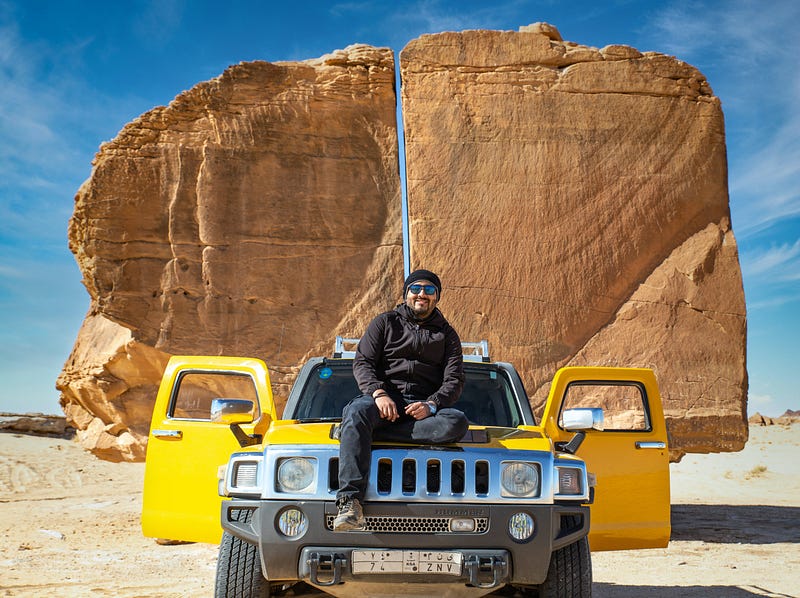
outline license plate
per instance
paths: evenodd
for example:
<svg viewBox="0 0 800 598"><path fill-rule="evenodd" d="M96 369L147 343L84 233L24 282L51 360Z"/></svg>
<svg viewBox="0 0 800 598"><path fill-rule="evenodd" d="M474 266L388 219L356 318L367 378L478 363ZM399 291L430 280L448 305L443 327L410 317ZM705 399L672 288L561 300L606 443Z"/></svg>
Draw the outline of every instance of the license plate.
<svg viewBox="0 0 800 598"><path fill-rule="evenodd" d="M458 552L406 550L352 550L352 574L384 573L415 574L439 574L460 576L462 571L462 554Z"/></svg>

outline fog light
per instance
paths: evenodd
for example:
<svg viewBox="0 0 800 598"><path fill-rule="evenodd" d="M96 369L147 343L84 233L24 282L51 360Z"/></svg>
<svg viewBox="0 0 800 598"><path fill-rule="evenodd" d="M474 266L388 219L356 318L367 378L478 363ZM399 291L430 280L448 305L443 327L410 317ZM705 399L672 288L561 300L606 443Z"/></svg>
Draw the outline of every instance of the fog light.
<svg viewBox="0 0 800 598"><path fill-rule="evenodd" d="M520 512L511 516L508 527L509 533L514 540L519 542L528 541L533 535L535 530L534 519L527 513Z"/></svg>
<svg viewBox="0 0 800 598"><path fill-rule="evenodd" d="M308 521L303 512L297 509L290 508L285 510L279 515L278 522L278 527L281 533L290 538L295 538L303 535L306 531L308 527Z"/></svg>
<svg viewBox="0 0 800 598"><path fill-rule="evenodd" d="M450 520L450 532L473 532L476 528L476 523L474 519L470 518L455 518Z"/></svg>

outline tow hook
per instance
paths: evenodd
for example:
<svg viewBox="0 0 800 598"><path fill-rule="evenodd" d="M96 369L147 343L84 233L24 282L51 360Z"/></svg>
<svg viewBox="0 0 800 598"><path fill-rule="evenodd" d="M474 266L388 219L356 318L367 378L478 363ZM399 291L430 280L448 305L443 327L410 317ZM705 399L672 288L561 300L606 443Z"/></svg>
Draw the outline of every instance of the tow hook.
<svg viewBox="0 0 800 598"><path fill-rule="evenodd" d="M315 552L311 552L306 562L309 568L309 577L311 582L320 586L331 586L341 583L342 571L347 564L347 560L344 556L337 554L322 554ZM319 578L319 572L331 577L325 582Z"/></svg>
<svg viewBox="0 0 800 598"><path fill-rule="evenodd" d="M464 566L469 578L469 584L475 587L485 589L497 587L507 576L507 562L503 557L497 556L486 556L470 555L466 560ZM491 581L485 582L480 582L481 572L491 572L492 576Z"/></svg>

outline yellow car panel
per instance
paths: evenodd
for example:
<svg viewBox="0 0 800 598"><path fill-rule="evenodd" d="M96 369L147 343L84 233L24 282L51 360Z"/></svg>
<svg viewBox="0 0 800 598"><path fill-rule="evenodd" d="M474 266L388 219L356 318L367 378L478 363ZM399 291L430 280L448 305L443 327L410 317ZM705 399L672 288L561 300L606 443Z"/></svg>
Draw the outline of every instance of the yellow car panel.
<svg viewBox="0 0 800 598"><path fill-rule="evenodd" d="M585 460L588 471L596 477L594 502L591 506L591 528L589 539L591 551L666 547L670 536L670 496L667 435L659 393L654 373L648 368L568 367L558 371L552 383L542 422L548 436L555 442L569 441L575 434L562 428L558 423L563 409L586 407L603 407L605 415L605 430L587 430L585 439L576 454Z"/></svg>
<svg viewBox="0 0 800 598"><path fill-rule="evenodd" d="M218 469L227 463L231 453L242 449L228 426L210 422L210 404L214 398L244 398L254 402L254 422L240 426L247 435L264 434L276 415L267 368L262 360L222 357L175 357L169 361L155 402L147 448L142 515L142 529L145 536L177 540L218 543L222 533L219 517L221 499L218 495Z"/></svg>

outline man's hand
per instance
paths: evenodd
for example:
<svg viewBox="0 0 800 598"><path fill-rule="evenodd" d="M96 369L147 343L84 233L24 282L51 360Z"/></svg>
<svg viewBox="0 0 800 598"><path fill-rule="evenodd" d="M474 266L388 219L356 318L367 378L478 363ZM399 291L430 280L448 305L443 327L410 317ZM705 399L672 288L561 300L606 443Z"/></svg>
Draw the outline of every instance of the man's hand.
<svg viewBox="0 0 800 598"><path fill-rule="evenodd" d="M386 419L392 422L396 420L399 416L395 402L386 394L379 394L375 399L375 403L379 411L381 418Z"/></svg>
<svg viewBox="0 0 800 598"><path fill-rule="evenodd" d="M429 417L431 414L431 409L427 402L423 401L419 401L417 402L413 402L406 406L405 413L417 420L420 420Z"/></svg>

